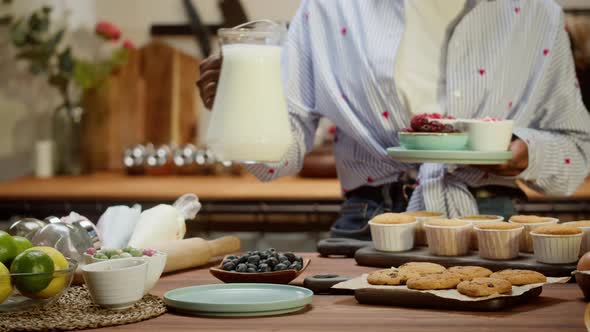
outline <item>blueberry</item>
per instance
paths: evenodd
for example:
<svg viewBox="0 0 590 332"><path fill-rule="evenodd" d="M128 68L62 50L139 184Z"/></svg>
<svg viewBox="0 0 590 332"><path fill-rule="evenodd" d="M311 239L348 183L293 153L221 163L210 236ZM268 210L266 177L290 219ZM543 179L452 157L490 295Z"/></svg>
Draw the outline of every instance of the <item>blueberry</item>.
<svg viewBox="0 0 590 332"><path fill-rule="evenodd" d="M240 264L238 264L237 268L236 266L236 271L239 272L246 272L248 268L248 266L246 264L242 263Z"/></svg>
<svg viewBox="0 0 590 332"><path fill-rule="evenodd" d="M248 268L246 272L251 273L255 273L257 272L256 268Z"/></svg>
<svg viewBox="0 0 590 332"><path fill-rule="evenodd" d="M278 260L281 262L287 262L290 260L284 255L279 255Z"/></svg>
<svg viewBox="0 0 590 332"><path fill-rule="evenodd" d="M227 255L226 260L234 260L238 258L237 256L231 255L229 256L228 257Z"/></svg>
<svg viewBox="0 0 590 332"><path fill-rule="evenodd" d="M228 263L223 264L223 270L228 271L234 270L236 266L235 264L231 262L226 262Z"/></svg>
<svg viewBox="0 0 590 332"><path fill-rule="evenodd" d="M260 272L270 272L272 270L270 266L266 264L260 264L258 270Z"/></svg>
<svg viewBox="0 0 590 332"><path fill-rule="evenodd" d="M254 264L258 264L260 260L260 256L258 255L253 255L248 258L248 263Z"/></svg>
<svg viewBox="0 0 590 332"><path fill-rule="evenodd" d="M267 260L265 259L261 259L259 262L259 266L262 264L267 264Z"/></svg>
<svg viewBox="0 0 590 332"><path fill-rule="evenodd" d="M297 263L295 262L293 263L291 263L288 267L289 269L293 269L296 270Z"/></svg>
<svg viewBox="0 0 590 332"><path fill-rule="evenodd" d="M273 257L272 257L268 259L267 260L267 264L272 267L273 267L279 263L279 260L277 258Z"/></svg>
<svg viewBox="0 0 590 332"><path fill-rule="evenodd" d="M295 260L298 262L303 263L303 258L299 256L296 256Z"/></svg>
<svg viewBox="0 0 590 332"><path fill-rule="evenodd" d="M247 267L249 268L253 268L256 269L257 267L255 264L247 263Z"/></svg>
<svg viewBox="0 0 590 332"><path fill-rule="evenodd" d="M273 271L280 271L284 270L288 268L287 265L283 264L284 263L280 263L278 264L274 267Z"/></svg>
<svg viewBox="0 0 590 332"><path fill-rule="evenodd" d="M260 252L256 250L257 251L253 251L251 256L258 255L259 257L260 253Z"/></svg>
<svg viewBox="0 0 590 332"><path fill-rule="evenodd" d="M295 261L296 257L292 252L286 252L285 254L284 252L284 257L285 255L288 259L288 260L292 262Z"/></svg>
<svg viewBox="0 0 590 332"><path fill-rule="evenodd" d="M246 263L248 259L248 257L246 256L241 256L240 258L239 256L237 263L238 261L238 264L242 263Z"/></svg>
<svg viewBox="0 0 590 332"><path fill-rule="evenodd" d="M269 248L268 251L270 252L274 252L277 250L274 248Z"/></svg>
<svg viewBox="0 0 590 332"><path fill-rule="evenodd" d="M261 252L259 256L260 256L261 259L265 259L269 257L269 253L268 251L264 251L262 252Z"/></svg>

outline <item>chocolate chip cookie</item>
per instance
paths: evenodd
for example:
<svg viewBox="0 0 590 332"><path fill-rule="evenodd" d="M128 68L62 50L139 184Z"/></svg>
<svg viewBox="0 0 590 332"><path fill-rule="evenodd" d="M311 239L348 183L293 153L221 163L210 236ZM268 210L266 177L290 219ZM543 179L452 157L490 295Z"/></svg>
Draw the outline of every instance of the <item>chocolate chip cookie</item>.
<svg viewBox="0 0 590 332"><path fill-rule="evenodd" d="M497 272L490 275L491 278L504 279L510 282L512 285L519 286L538 283L542 283L546 282L546 277L542 274L538 272L530 270L507 269Z"/></svg>
<svg viewBox="0 0 590 332"><path fill-rule="evenodd" d="M480 278L489 277L493 272L489 269L477 266L455 266L448 269L449 272L457 274L461 279L462 281L475 279L476 278Z"/></svg>
<svg viewBox="0 0 590 332"><path fill-rule="evenodd" d="M441 273L447 270L444 266L438 264L426 262L410 262L399 266L398 270L402 272L415 273L422 275L434 273Z"/></svg>
<svg viewBox="0 0 590 332"><path fill-rule="evenodd" d="M463 281L457 285L457 290L462 294L472 297L480 297L489 296L495 294L503 294L510 293L512 289L512 285L508 280L502 279L491 278L485 277L487 278L476 278L472 280Z"/></svg>
<svg viewBox="0 0 590 332"><path fill-rule="evenodd" d="M406 271L404 272L392 269L387 269L383 270L380 270L370 273L367 279L368 283L374 285L402 285L406 283L408 279L419 276L419 274Z"/></svg>
<svg viewBox="0 0 590 332"><path fill-rule="evenodd" d="M419 277L409 279L406 284L408 288L412 289L423 290L430 290L451 289L455 288L461 281L461 278L456 274L445 271L445 272L424 275Z"/></svg>

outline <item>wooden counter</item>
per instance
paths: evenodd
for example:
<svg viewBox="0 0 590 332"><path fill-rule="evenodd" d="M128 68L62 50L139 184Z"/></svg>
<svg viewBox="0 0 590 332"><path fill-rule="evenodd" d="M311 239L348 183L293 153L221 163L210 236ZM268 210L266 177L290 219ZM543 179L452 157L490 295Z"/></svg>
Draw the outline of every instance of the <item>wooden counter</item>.
<svg viewBox="0 0 590 332"><path fill-rule="evenodd" d="M0 183L0 199L21 200L135 200L152 201L171 201L185 193L194 192L203 200L216 201L337 201L342 199L339 183L337 179L327 179L292 177L283 178L269 183L263 183L250 175L235 177L191 176L130 176L108 173L99 173L91 175L74 177L56 177L48 179L41 179L26 177ZM548 197L522 186L530 200L567 200L576 199L585 200L590 199L590 178L578 190L572 197Z"/></svg>
<svg viewBox="0 0 590 332"><path fill-rule="evenodd" d="M541 296L527 304L497 312L466 312L446 310L414 309L358 304L353 296L337 295L314 295L312 306L303 312L280 316L251 318L207 318L177 315L168 313L152 320L111 328L102 328L95 331L267 331L400 331L409 332L413 331L430 332L461 331L498 332L521 331L550 332L585 331L584 322L584 314L587 303L583 301L581 292L575 283L545 286ZM353 277L376 269L357 266L353 259L333 258L321 258L314 254L307 254L312 260L309 267L293 284L300 285L305 277L318 274L339 274ZM167 291L175 288L215 283L219 282L210 275L206 268L166 276L161 279L152 293L161 296Z"/></svg>
<svg viewBox="0 0 590 332"><path fill-rule="evenodd" d="M154 201L172 201L186 193L196 193L201 200L251 201L300 200L310 201L337 200L341 199L340 185L336 179L316 179L293 177L287 177L268 183L261 182L251 175L246 175L238 177L190 176L129 176L118 174L98 174L75 177L56 177L48 179L39 179L31 177L22 178L11 181L0 183L0 199L27 200L131 200Z"/></svg>

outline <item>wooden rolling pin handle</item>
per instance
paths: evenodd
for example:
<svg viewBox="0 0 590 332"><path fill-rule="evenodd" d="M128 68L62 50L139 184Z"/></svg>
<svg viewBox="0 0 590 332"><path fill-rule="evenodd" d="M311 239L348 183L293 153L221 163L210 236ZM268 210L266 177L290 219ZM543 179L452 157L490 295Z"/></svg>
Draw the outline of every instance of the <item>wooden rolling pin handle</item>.
<svg viewBox="0 0 590 332"><path fill-rule="evenodd" d="M226 236L213 240L208 241L210 252L210 256L213 257L229 254L238 251L240 248L240 241L238 237L232 236Z"/></svg>

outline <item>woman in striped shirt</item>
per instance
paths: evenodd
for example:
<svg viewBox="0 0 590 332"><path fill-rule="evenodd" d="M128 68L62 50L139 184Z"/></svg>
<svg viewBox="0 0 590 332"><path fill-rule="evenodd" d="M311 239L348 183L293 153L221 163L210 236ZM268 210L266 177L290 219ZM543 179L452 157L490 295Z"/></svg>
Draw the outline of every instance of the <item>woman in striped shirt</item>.
<svg viewBox="0 0 590 332"><path fill-rule="evenodd" d="M445 212L450 217L488 212L490 202L495 212L502 203L511 208L510 199L476 200L473 188L492 188L491 193L498 192L498 188L516 188L515 179L520 179L539 190L553 194L567 195L575 191L587 175L590 161L590 117L581 100L561 8L552 0L450 0L446 1L376 0L304 0L292 21L283 54L283 66L290 118L295 141L280 163L247 166L251 172L264 181L296 173L301 169L304 155L310 150L319 119L328 118L337 127L334 150L338 175L346 197L341 216L333 226L332 235L369 239L367 222L372 216L385 211L424 210ZM433 164L408 164L397 162L388 157L386 148L399 145L396 133L409 126L411 116L433 110L458 118L494 117L515 120L514 139L510 146L514 157L505 165L488 168ZM198 83L205 106L212 106L221 64L219 57L211 57L201 64L202 77ZM417 173L417 184L408 203L403 199L408 174Z"/></svg>

